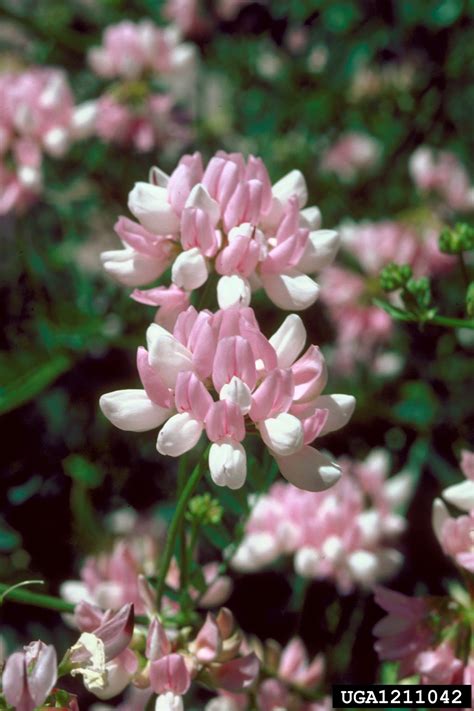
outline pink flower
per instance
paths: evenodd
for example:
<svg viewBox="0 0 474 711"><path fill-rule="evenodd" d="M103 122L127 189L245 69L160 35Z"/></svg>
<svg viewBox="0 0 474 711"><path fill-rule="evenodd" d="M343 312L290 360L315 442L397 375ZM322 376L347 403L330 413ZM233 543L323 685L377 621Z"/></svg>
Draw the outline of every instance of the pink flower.
<svg viewBox="0 0 474 711"><path fill-rule="evenodd" d="M438 539L445 554L451 556L457 564L474 574L474 510L468 515L463 515L455 518L450 516L444 504L440 499L436 499L433 508L433 526Z"/></svg>
<svg viewBox="0 0 474 711"><path fill-rule="evenodd" d="M179 315L172 333L153 323L147 331L148 350L139 349L137 362L143 389L118 391L101 396L100 404L103 413L120 429L139 432L161 427L157 441L157 449L163 455L178 456L196 446L204 430L210 442L209 463L211 476L217 485L240 489L246 479L246 455L242 444L248 427L259 434L278 463L282 474L296 486L314 491L329 487L340 477L340 469L327 457L308 445L317 437L342 427L350 419L355 403L350 395L321 395L326 383L324 360L319 350L313 346L299 359L307 334L300 318L292 313L269 341L261 332L251 308L233 308L212 313L205 311L198 313L192 306ZM220 399L214 400L213 393Z"/></svg>
<svg viewBox="0 0 474 711"><path fill-rule="evenodd" d="M357 363L374 362L374 358L381 347L388 343L393 332L393 322L387 313L372 304L373 296L377 293L379 272L390 262L407 263L412 267L415 276L439 274L452 267L454 263L452 258L441 254L435 245L436 235L432 228L419 232L401 223L390 221L382 221L374 223L368 222L343 226L341 233L343 247L357 259L360 271L351 271L345 267L335 266L327 268L321 276L321 295L337 328L335 363L337 369L345 373L352 373Z"/></svg>
<svg viewBox="0 0 474 711"><path fill-rule="evenodd" d="M206 14L202 3L197 0L167 0L165 4L164 11L165 17L175 23L186 36L198 37L211 28L212 24L212 18L209 12ZM217 0L212 7L213 13L218 17L224 20L231 20L238 12L241 7L249 3L251 0Z"/></svg>
<svg viewBox="0 0 474 711"><path fill-rule="evenodd" d="M13 210L21 212L36 200L42 189L42 157L44 153L56 157L62 157L76 133L73 125L74 111L73 98L64 74L59 70L41 67L35 67L19 73L6 73L0 75L0 94L2 98L0 113L0 214L5 214Z"/></svg>
<svg viewBox="0 0 474 711"><path fill-rule="evenodd" d="M432 634L427 621L429 609L423 598L412 598L381 587L375 590L375 601L389 614L374 626L373 632L378 639L375 644L375 648L381 660L400 661L399 677L403 678L417 672L416 666L418 655L427 649L432 639Z"/></svg>
<svg viewBox="0 0 474 711"><path fill-rule="evenodd" d="M129 209L150 234L172 240L176 248L172 266L172 283L187 293L205 284L211 269L221 275L216 289L220 308L249 305L252 291L262 288L276 305L285 309L302 310L313 304L318 295L318 287L312 276L332 262L338 247L337 232L318 229L320 218L317 208L303 208L307 199L306 185L301 172L294 170L272 186L262 160L251 155L246 162L241 154L227 154L221 151L212 157L204 171L200 153L183 157L174 172L169 177L157 168L151 170L149 183L138 182L129 194ZM148 281L149 273L144 269L143 285ZM142 250L143 260L151 258Z"/></svg>
<svg viewBox="0 0 474 711"><path fill-rule="evenodd" d="M416 671L421 675L421 683L426 684L459 684L463 683L463 677L464 665L462 661L455 657L453 650L450 644L446 642L433 649L429 649L418 654L416 662Z"/></svg>
<svg viewBox="0 0 474 711"><path fill-rule="evenodd" d="M449 503L464 511L469 511L474 509L474 452L463 450L461 453L461 469L466 479L464 482L447 487L442 494L444 499Z"/></svg>
<svg viewBox="0 0 474 711"><path fill-rule="evenodd" d="M6 701L18 711L32 711L37 707L42 705L52 690L57 680L57 659L56 652L53 646L38 641L30 643L22 652L16 652L7 659L2 677L2 690Z"/></svg>
<svg viewBox="0 0 474 711"><path fill-rule="evenodd" d="M379 160L381 152L381 147L378 141L367 135L356 132L349 132L342 135L327 151L324 155L321 162L321 166L324 171L336 174L339 179L344 181L349 182L355 179L359 173L367 170L373 167Z"/></svg>
<svg viewBox="0 0 474 711"><path fill-rule="evenodd" d="M474 187L470 182L469 175L454 154L447 151L436 152L428 146L421 146L412 154L409 164L410 174L418 189L423 193L434 192L448 208L459 212L472 211L474 207Z"/></svg>
<svg viewBox="0 0 474 711"><path fill-rule="evenodd" d="M245 535L233 559L233 566L240 570L256 570L271 562L281 555L294 555L294 564L298 573L306 577L321 579L332 578L341 592L349 592L357 585L369 586L384 577L388 577L400 565L401 557L395 549L387 547L387 543L404 529L404 520L394 512L396 507L406 500L410 492L410 481L404 473L387 480L388 462L384 452L374 451L365 462L357 463L346 460L338 461L345 476L329 491L321 493L303 492L285 484L274 484L268 494L260 497L254 506L246 527Z"/></svg>

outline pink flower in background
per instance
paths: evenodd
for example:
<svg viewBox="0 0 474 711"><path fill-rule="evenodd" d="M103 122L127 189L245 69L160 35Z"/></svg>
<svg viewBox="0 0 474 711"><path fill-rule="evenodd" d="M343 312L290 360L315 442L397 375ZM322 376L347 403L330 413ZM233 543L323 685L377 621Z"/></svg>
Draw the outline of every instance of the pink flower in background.
<svg viewBox="0 0 474 711"><path fill-rule="evenodd" d="M416 187L423 193L435 193L445 206L455 211L462 212L472 211L474 207L474 186L471 182L468 173L453 153L446 151L435 151L427 146L420 146L412 155L409 162L409 170Z"/></svg>
<svg viewBox="0 0 474 711"><path fill-rule="evenodd" d="M177 111L178 103L184 102L191 108L190 100L194 92L196 68L196 55L194 45L182 42L174 28L162 29L147 19L136 23L127 20L108 27L104 33L102 46L91 49L89 53L89 62L93 70L102 78L116 80L96 102L96 112L95 129L98 136L106 142L114 142L124 146L131 145L139 152L149 152L157 145L181 145L190 139L189 117L183 114L178 121Z"/></svg>
<svg viewBox="0 0 474 711"><path fill-rule="evenodd" d="M212 6L214 17L211 17L210 13L206 11L206 5L200 0L166 0L164 8L164 16L178 26L183 34L189 36L198 37L212 28L213 19L218 18L224 20L230 20L234 18L242 7L249 4L250 0L216 0Z"/></svg>
<svg viewBox="0 0 474 711"><path fill-rule="evenodd" d="M412 267L415 276L440 274L451 268L455 262L452 258L440 253L437 247L437 231L429 229L425 232L420 232L401 223L390 221L367 222L351 225L344 225L341 230L341 238L344 249L356 258L361 271L353 271L341 266L330 266L321 275L321 295L337 328L335 360L335 367L343 373L352 373L357 363L371 362L377 371L378 361L373 359L378 349L389 342L393 331L393 322L389 315L372 303L373 296L378 293L378 281L380 270L390 262L407 263Z"/></svg>
<svg viewBox="0 0 474 711"><path fill-rule="evenodd" d="M322 395L327 378L324 360L318 348L311 345L302 356L307 334L300 317L291 314L269 340L263 335L251 308L231 308L213 313L207 311L197 312L192 306L178 316L172 334L154 323L147 330L148 349L138 348L137 363L143 389L120 390L101 396L100 406L106 417L121 430L140 432L160 428L156 447L161 454L177 457L196 446L205 431L210 442L209 463L211 477L217 485L237 489L244 484L247 473L247 461L243 441L248 431L258 433L277 462L283 476L300 488L316 491L332 486L340 477L340 469L331 459L309 445L319 436L338 429L347 423L356 403L350 395Z"/></svg>
<svg viewBox="0 0 474 711"><path fill-rule="evenodd" d="M424 599L411 597L383 588L378 588L375 592L375 602L389 614L374 627L374 635L378 638L375 647L380 659L400 662L399 679L417 673L416 667L418 655L426 651L429 647L433 638L433 633L428 624L428 617L429 609Z"/></svg>
<svg viewBox="0 0 474 711"><path fill-rule="evenodd" d="M63 598L75 604L83 601L107 609L117 609L126 604L133 604L136 613L140 615L154 609L154 594L143 579L154 574L164 532L159 524L150 519L140 518L133 512L127 518L126 530L121 532L111 551L86 558L80 572L81 580L72 580L64 582L61 586L61 594ZM225 603L231 592L232 584L227 576L219 575L217 563L210 562L201 567L208 588L203 596L196 590L190 590L191 597L200 598L199 607L217 607ZM167 583L171 588L179 589L179 570L174 561L168 572ZM175 608L176 604L165 598L166 607Z"/></svg>
<svg viewBox="0 0 474 711"><path fill-rule="evenodd" d="M461 469L466 478L464 482L450 486L443 490L442 495L443 499L458 508L468 512L467 515L451 516L444 502L438 498L434 500L432 516L433 529L444 552L453 558L456 563L470 572L474 574L474 453L463 449L461 453Z"/></svg>
<svg viewBox="0 0 474 711"><path fill-rule="evenodd" d="M435 648L429 649L418 654L415 665L417 673L419 673L421 683L426 684L463 684L463 677L464 665L462 661L455 656L452 646L446 641Z"/></svg>
<svg viewBox="0 0 474 711"><path fill-rule="evenodd" d="M322 697L320 701L314 702L305 701L302 694L298 694L298 688L307 692L314 692L323 681L325 669L325 661L321 653L310 661L303 643L299 638L295 637L282 649L274 642L270 645L258 646L256 652L270 677L257 680L254 690L260 711L273 711L290 708L294 711L331 711L330 697ZM206 704L206 711L246 711L253 706L250 699L245 693L238 694L222 693Z"/></svg>
<svg viewBox="0 0 474 711"><path fill-rule="evenodd" d="M319 230L320 216L316 206L303 209L307 199L307 188L302 174L296 169L272 186L266 169L261 159L250 156L246 162L242 155L217 152L204 170L200 153L184 156L170 177L157 168L151 170L149 183L137 183L129 196L129 208L147 234L134 249L141 254L140 267L134 270L134 280L137 285L145 285L152 276L145 266L149 243L171 239L175 247L171 275L173 287L188 294L204 284L213 269L218 273L217 298L221 308L249 305L252 291L262 288L276 305L283 309L303 310L317 299L319 289L312 276L332 262L338 247L338 235L333 230ZM137 292L137 301L153 303L156 295L162 301L163 291L154 290ZM107 269L115 277L114 269Z"/></svg>
<svg viewBox="0 0 474 711"><path fill-rule="evenodd" d="M21 72L0 74L0 215L12 211L21 212L37 199L42 190L42 161L44 153L57 158L63 156L73 140L86 135L90 122L83 107L76 107L64 73L60 70L46 67L34 67Z"/></svg>
<svg viewBox="0 0 474 711"><path fill-rule="evenodd" d="M389 465L386 453L376 449L364 462L358 463L344 459L338 461L344 476L331 490L320 493L304 492L285 484L276 483L268 493L258 498L245 528L245 535L233 559L233 566L239 570L248 571L258 570L282 555L293 555L296 571L304 577L333 580L342 594L350 592L358 585L369 586L395 572L402 560L401 555L387 544L404 530L405 520L396 513L396 508L408 499L411 489L409 477L404 473L387 480Z"/></svg>
<svg viewBox="0 0 474 711"><path fill-rule="evenodd" d="M381 157L381 144L369 135L356 132L348 132L341 135L339 139L326 151L321 160L321 168L326 172L334 173L339 179L345 182L352 182L360 173L368 170L375 166Z"/></svg>

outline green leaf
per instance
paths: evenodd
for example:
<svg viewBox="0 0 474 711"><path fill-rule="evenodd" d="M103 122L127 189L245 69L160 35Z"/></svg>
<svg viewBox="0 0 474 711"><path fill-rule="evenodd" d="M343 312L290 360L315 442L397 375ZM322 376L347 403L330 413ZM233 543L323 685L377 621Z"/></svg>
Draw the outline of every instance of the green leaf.
<svg viewBox="0 0 474 711"><path fill-rule="evenodd" d="M7 385L0 388L0 414L4 414L21 406L31 400L58 378L58 377L69 369L71 365L71 359L62 353L51 356L48 362L35 366L22 375L16 378Z"/></svg>
<svg viewBox="0 0 474 711"><path fill-rule="evenodd" d="M21 538L20 534L15 531L4 522L5 521L0 520L0 552L8 553L16 549L21 543Z"/></svg>

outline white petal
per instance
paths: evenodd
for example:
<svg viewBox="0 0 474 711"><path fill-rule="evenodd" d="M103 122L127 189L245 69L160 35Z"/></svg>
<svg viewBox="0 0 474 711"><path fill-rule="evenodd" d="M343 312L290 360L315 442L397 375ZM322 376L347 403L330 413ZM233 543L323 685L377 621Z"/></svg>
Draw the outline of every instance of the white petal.
<svg viewBox="0 0 474 711"><path fill-rule="evenodd" d="M275 417L267 419L259 424L259 430L262 438L266 445L275 453L282 456L288 456L300 450L303 444L303 429L300 420L293 415L286 413L280 413Z"/></svg>
<svg viewBox="0 0 474 711"><path fill-rule="evenodd" d="M304 546L297 551L294 558L295 571L301 576L311 578L317 576L321 559L321 554L314 548L308 546Z"/></svg>
<svg viewBox="0 0 474 711"><path fill-rule="evenodd" d="M95 129L95 123L98 111L98 106L96 101L90 100L92 101L87 101L75 107L72 118L71 125L72 132L75 138L78 139L89 137Z"/></svg>
<svg viewBox="0 0 474 711"><path fill-rule="evenodd" d="M384 484L384 495L392 507L397 507L404 504L409 498L413 490L413 479L409 472L402 472L392 477Z"/></svg>
<svg viewBox="0 0 474 711"><path fill-rule="evenodd" d="M287 368L291 366L301 352L306 342L306 331L302 319L296 314L289 314L278 329L270 339L270 343L276 351L278 360L278 367L283 368Z"/></svg>
<svg viewBox="0 0 474 711"><path fill-rule="evenodd" d="M147 336L149 351L149 362L157 370L167 387L174 388L177 376L179 372L192 370L192 353L176 339L173 335L157 324L153 324L147 331Z"/></svg>
<svg viewBox="0 0 474 711"><path fill-rule="evenodd" d="M237 570L246 571L254 571L260 569L272 561L280 554L275 535L268 532L257 532L246 535L241 543L232 559L232 567Z"/></svg>
<svg viewBox="0 0 474 711"><path fill-rule="evenodd" d="M152 166L149 171L149 183L161 187L166 188L169 182L169 175L164 172L163 170L156 166Z"/></svg>
<svg viewBox="0 0 474 711"><path fill-rule="evenodd" d="M108 700L121 693L129 683L131 679L131 674L127 672L120 660L114 659L104 665L107 673L105 687L102 689L94 689L93 693L98 698L102 700Z"/></svg>
<svg viewBox="0 0 474 711"><path fill-rule="evenodd" d="M322 491L334 486L341 476L341 470L337 464L328 457L312 447L308 446L304 446L301 450L290 456L284 457L274 456L279 466L281 474L292 484L301 489L309 491Z"/></svg>
<svg viewBox="0 0 474 711"><path fill-rule="evenodd" d="M208 214L211 220L211 223L215 226L220 218L220 204L212 198L206 188L202 184L198 183L192 189L185 203L185 208L199 208Z"/></svg>
<svg viewBox="0 0 474 711"><path fill-rule="evenodd" d="M358 550L350 554L347 558L347 565L352 575L356 582L368 585L372 584L377 578L378 559L375 554L365 550Z"/></svg>
<svg viewBox="0 0 474 711"><path fill-rule="evenodd" d="M217 286L217 296L219 307L222 309L230 308L235 306L244 307L250 306L251 298L251 289L248 281L242 277L235 275L223 276L219 279Z"/></svg>
<svg viewBox="0 0 474 711"><path fill-rule="evenodd" d="M172 280L177 286L186 290L191 291L198 288L204 284L208 277L208 269L206 261L200 250L196 247L181 252L175 260L172 267Z"/></svg>
<svg viewBox="0 0 474 711"><path fill-rule="evenodd" d="M65 129L58 127L49 130L43 137L43 143L49 154L55 157L60 157L64 155L70 143L70 137L68 133Z"/></svg>
<svg viewBox="0 0 474 711"><path fill-rule="evenodd" d="M155 705L155 711L184 711L183 702L181 696L176 695L172 692L167 692L164 694L162 694L157 697Z"/></svg>
<svg viewBox="0 0 474 711"><path fill-rule="evenodd" d="M193 448L199 440L203 430L203 424L195 419L188 413L179 413L169 418L158 434L157 443L157 449L160 454L171 456L179 456Z"/></svg>
<svg viewBox="0 0 474 711"><path fill-rule="evenodd" d="M450 518L448 510L444 503L440 498L436 498L433 503L432 512L432 524L434 532L439 542L442 543L442 529L445 522Z"/></svg>
<svg viewBox="0 0 474 711"><path fill-rule="evenodd" d="M245 451L241 443L229 441L220 443L213 443L209 452L209 467L211 476L214 482L219 486L226 486L231 489L238 489L242 487L245 482L247 473L247 463Z"/></svg>
<svg viewBox="0 0 474 711"><path fill-rule="evenodd" d="M357 518L357 525L360 530L362 539L364 545L371 546L375 545L379 540L382 533L382 521L379 512L373 509L369 510L366 510L360 513Z"/></svg>
<svg viewBox="0 0 474 711"><path fill-rule="evenodd" d="M474 508L474 481L470 480L467 480L463 482L449 487L444 490L442 494L444 499L455 506L464 511L469 511Z"/></svg>
<svg viewBox="0 0 474 711"><path fill-rule="evenodd" d="M162 235L177 233L180 227L180 220L172 208L168 201L168 193L166 188L143 182L137 182L131 192L129 193L128 204L129 209L145 228L157 234Z"/></svg>
<svg viewBox="0 0 474 711"><path fill-rule="evenodd" d="M91 603L96 602L89 592L85 583L74 580L67 580L60 584L60 595L63 599L76 605L81 601L85 601Z"/></svg>
<svg viewBox="0 0 474 711"><path fill-rule="evenodd" d="M283 274L262 274L261 276L263 287L274 304L283 309L300 311L305 309L312 305L318 297L319 293L319 288L315 281L305 274L301 273L294 269L292 269Z"/></svg>
<svg viewBox="0 0 474 711"><path fill-rule="evenodd" d="M338 233L333 230L317 230L310 233L304 252L297 266L300 271L310 274L318 272L333 262L340 244L340 239Z"/></svg>
<svg viewBox="0 0 474 711"><path fill-rule="evenodd" d="M331 395L321 396L316 400L316 409L328 409L329 413L328 418L319 436L320 436L339 429L346 425L353 413L356 402L354 396L343 394L335 394Z"/></svg>
<svg viewBox="0 0 474 711"><path fill-rule="evenodd" d="M273 195L282 203L288 202L289 198L295 195L298 199L299 207L302 208L307 203L308 193L305 179L300 170L293 170L286 175L273 185L272 190Z"/></svg>
<svg viewBox="0 0 474 711"><path fill-rule="evenodd" d="M233 402L238 405L241 411L244 415L250 411L252 399L251 398L251 392L247 384L243 382L239 377L233 376L230 382L225 384L221 389L219 396L220 400L227 400Z"/></svg>
<svg viewBox="0 0 474 711"><path fill-rule="evenodd" d="M316 206L310 206L300 211L300 216L301 226L307 228L311 230L317 230L321 227L322 219L320 209Z"/></svg>
<svg viewBox="0 0 474 711"><path fill-rule="evenodd" d="M129 287L142 286L148 284L156 279L163 271L163 266L161 260L156 260L149 256L140 253L133 249L134 248L128 248L117 250L110 250L101 254L101 259L104 270L113 278L119 282Z"/></svg>
<svg viewBox="0 0 474 711"><path fill-rule="evenodd" d="M118 428L126 431L141 432L150 430L159 427L170 415L172 410L161 407L150 400L144 390L136 389L126 389L112 392L102 395L99 401L100 408L105 416Z"/></svg>
<svg viewBox="0 0 474 711"><path fill-rule="evenodd" d="M30 190L35 191L39 190L42 184L42 175L41 171L37 168L27 165L23 165L19 167L17 174L18 179L24 187Z"/></svg>

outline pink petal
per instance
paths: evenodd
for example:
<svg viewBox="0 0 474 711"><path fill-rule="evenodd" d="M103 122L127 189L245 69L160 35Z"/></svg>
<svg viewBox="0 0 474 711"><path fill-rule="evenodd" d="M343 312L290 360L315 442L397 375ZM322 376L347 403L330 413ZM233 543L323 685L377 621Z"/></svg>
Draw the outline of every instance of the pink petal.
<svg viewBox="0 0 474 711"><path fill-rule="evenodd" d="M228 438L238 442L242 441L245 437L245 425L242 413L238 405L230 401L225 400L221 400L213 403L208 412L205 422L208 438L213 442L220 442Z"/></svg>
<svg viewBox="0 0 474 711"><path fill-rule="evenodd" d="M241 658L238 658L222 664L216 669L212 671L212 678L217 688L233 692L238 692L250 687L257 677L260 669L260 662L255 654L252 653Z"/></svg>
<svg viewBox="0 0 474 711"><path fill-rule="evenodd" d="M194 644L196 649L195 654L198 660L204 663L208 663L214 661L221 651L222 645L222 641L218 627L212 615L208 614L205 621L196 638Z"/></svg>
<svg viewBox="0 0 474 711"><path fill-rule="evenodd" d="M154 661L170 654L171 649L171 645L163 626L156 617L153 617L148 630L145 655L149 660Z"/></svg>
<svg viewBox="0 0 474 711"><path fill-rule="evenodd" d="M160 694L170 691L176 694L181 695L185 693L189 688L191 681L190 675L185 663L184 658L179 654L174 653L152 662L150 666L150 670L149 674L151 687L155 693Z"/></svg>
<svg viewBox="0 0 474 711"><path fill-rule="evenodd" d="M219 393L224 384L229 383L233 376L237 376L247 384L250 389L254 388L256 381L256 376L255 359L250 345L248 341L240 336L231 336L221 339L218 343L214 360L212 375L213 382L216 389Z"/></svg>
<svg viewBox="0 0 474 711"><path fill-rule="evenodd" d="M190 412L197 420L204 421L213 402L212 397L201 381L194 373L188 371L179 373L176 381L175 394L175 402L178 412Z"/></svg>
<svg viewBox="0 0 474 711"><path fill-rule="evenodd" d="M143 347L137 348L137 368L144 388L151 401L165 408L169 408L173 405L171 392L154 368L149 364L148 351Z"/></svg>

